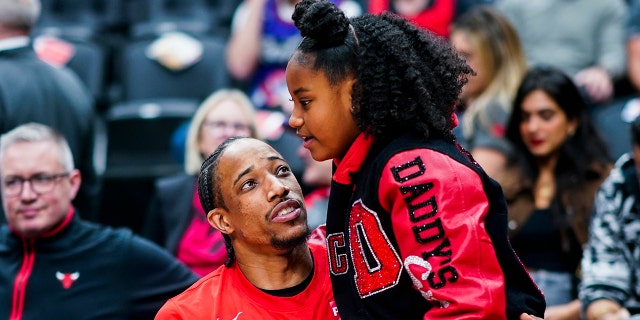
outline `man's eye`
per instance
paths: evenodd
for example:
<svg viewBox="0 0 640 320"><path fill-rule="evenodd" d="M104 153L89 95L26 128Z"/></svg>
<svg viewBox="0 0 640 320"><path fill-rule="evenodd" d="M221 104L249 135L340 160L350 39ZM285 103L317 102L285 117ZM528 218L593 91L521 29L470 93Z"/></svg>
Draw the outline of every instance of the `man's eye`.
<svg viewBox="0 0 640 320"><path fill-rule="evenodd" d="M281 166L277 169L276 173L279 175L285 175L291 172L291 169L289 167L285 166Z"/></svg>
<svg viewBox="0 0 640 320"><path fill-rule="evenodd" d="M11 187L16 185L22 182L18 179L7 179L5 180L4 181L4 185L8 187Z"/></svg>
<svg viewBox="0 0 640 320"><path fill-rule="evenodd" d="M33 182L38 183L46 183L52 180L53 178L49 176L41 175L37 175L39 176L34 176L32 179Z"/></svg>
<svg viewBox="0 0 640 320"><path fill-rule="evenodd" d="M256 185L255 181L251 180L250 180L248 181L247 181L241 185L241 190L248 190L252 188Z"/></svg>

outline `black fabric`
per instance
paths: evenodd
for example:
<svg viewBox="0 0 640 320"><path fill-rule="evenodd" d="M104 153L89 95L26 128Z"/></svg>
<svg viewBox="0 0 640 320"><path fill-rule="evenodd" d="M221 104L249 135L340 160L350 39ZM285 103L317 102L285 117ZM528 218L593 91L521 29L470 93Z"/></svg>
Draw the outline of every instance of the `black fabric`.
<svg viewBox="0 0 640 320"><path fill-rule="evenodd" d="M527 220L518 233L511 238L511 242L514 249L524 264L530 269L540 269L561 272L573 273L578 268L581 258L581 254L575 250L568 252L563 249L563 237L561 231L554 223L552 214L549 209L536 209L533 213ZM571 248L581 248L571 229L569 229Z"/></svg>
<svg viewBox="0 0 640 320"><path fill-rule="evenodd" d="M124 229L112 229L84 221L77 216L59 232L51 237L32 240L23 239L12 233L6 225L0 228L0 319L9 319L12 308L14 282L25 262L25 256L33 255L33 268L26 280L24 308L22 320L50 319L151 319L167 299L179 293L195 282L199 278L164 250ZM69 274L76 273L77 277L66 290L57 276L62 273Z"/></svg>

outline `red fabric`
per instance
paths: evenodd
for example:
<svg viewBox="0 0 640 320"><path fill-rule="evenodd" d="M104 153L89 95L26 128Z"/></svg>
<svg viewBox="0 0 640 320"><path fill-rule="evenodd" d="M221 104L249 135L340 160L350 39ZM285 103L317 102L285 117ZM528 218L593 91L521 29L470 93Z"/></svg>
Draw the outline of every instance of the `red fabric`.
<svg viewBox="0 0 640 320"><path fill-rule="evenodd" d="M449 37L449 26L453 21L455 13L455 0L431 0L435 2L428 8L417 15L413 16L403 16L406 18L417 26L430 30L439 35L445 37ZM369 0L369 13L379 14L383 12L388 11L390 7L389 0Z"/></svg>
<svg viewBox="0 0 640 320"><path fill-rule="evenodd" d="M435 306L424 317L436 319L499 319L504 316L506 308L505 279L489 235L484 227L489 208L489 203L480 177L471 169L444 154L428 149L414 149L396 154L387 162L379 183L378 197L384 210L392 213L392 226L406 270L414 280L414 286ZM423 274L436 273L436 282L445 278L452 283L435 290ZM420 231L419 237L430 241L417 242L414 233L407 230L416 230L417 224L431 226ZM419 160L426 168L422 174L418 165L406 167L406 163L414 163ZM423 259L425 252L441 252L430 257L428 263ZM393 168L403 168L401 172L394 172ZM398 176L407 177L401 180Z"/></svg>
<svg viewBox="0 0 640 320"><path fill-rule="evenodd" d="M198 274L203 276L214 270L226 261L227 257L224 239L221 233L210 225L207 220L199 200L198 193L194 193L192 207L193 217L179 244L176 257Z"/></svg>
<svg viewBox="0 0 640 320"><path fill-rule="evenodd" d="M327 320L339 319L333 296L328 266L326 247L315 244L308 244L314 259L314 273L311 282L303 292L291 297L277 297L265 293L253 285L244 275L236 263L230 268L222 266L198 281L188 289L179 295L169 300L156 315L155 320L182 319L196 320L237 319L294 319Z"/></svg>
<svg viewBox="0 0 640 320"><path fill-rule="evenodd" d="M359 171L361 165L367 156L367 152L371 147L374 141L373 137L369 136L362 132L355 140L345 156L341 159L333 159L337 167L332 179L341 184L347 185L351 183L353 174Z"/></svg>

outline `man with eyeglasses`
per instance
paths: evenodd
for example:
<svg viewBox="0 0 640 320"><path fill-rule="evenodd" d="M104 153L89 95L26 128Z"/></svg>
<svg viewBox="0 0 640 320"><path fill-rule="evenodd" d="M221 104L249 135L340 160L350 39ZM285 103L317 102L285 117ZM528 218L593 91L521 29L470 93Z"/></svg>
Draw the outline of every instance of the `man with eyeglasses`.
<svg viewBox="0 0 640 320"><path fill-rule="evenodd" d="M41 124L30 123L18 127L0 136L0 191L7 224L0 227L0 319L151 319L164 302L196 281L198 277L164 250L124 229L116 230L82 220L71 203L81 184L81 175L74 166L72 153L64 137L52 129Z"/></svg>

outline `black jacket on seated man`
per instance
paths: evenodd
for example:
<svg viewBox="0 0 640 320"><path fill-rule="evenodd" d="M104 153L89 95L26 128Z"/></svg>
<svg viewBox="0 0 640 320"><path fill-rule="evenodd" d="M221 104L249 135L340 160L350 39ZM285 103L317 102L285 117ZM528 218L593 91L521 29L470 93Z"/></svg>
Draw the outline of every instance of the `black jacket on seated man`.
<svg viewBox="0 0 640 320"><path fill-rule="evenodd" d="M106 228L83 220L74 213L72 209L62 224L48 234L38 238L25 238L14 232L5 224L0 229L0 319L65 319L152 319L165 301L183 291L199 278L164 250L127 230Z"/></svg>

